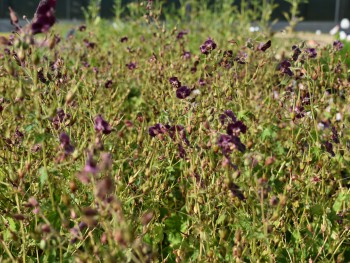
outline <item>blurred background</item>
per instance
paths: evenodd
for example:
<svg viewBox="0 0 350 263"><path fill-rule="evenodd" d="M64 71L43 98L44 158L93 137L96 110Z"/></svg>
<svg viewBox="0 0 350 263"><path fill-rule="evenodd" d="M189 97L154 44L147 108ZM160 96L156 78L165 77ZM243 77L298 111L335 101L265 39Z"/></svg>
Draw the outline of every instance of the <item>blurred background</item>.
<svg viewBox="0 0 350 263"><path fill-rule="evenodd" d="M303 21L295 30L309 30L313 31L319 29L323 31L329 31L334 25L338 24L341 19L350 17L350 0L303 0L305 3L300 4L299 9L300 13L299 16L303 17ZM11 6L16 12L19 17L26 15L28 19L32 18L36 8L40 0L0 0L0 31L7 27L10 29L8 21L9 16L8 11L8 7ZM56 15L59 20L80 20L84 18L82 9L87 7L89 3L89 0L58 0ZM277 19L280 22L275 25L275 29L283 28L285 26L283 12L288 12L290 5L286 0L274 0L273 2L279 6L273 11L272 20ZM102 0L101 3L100 15L104 18L113 18L114 14L114 6L115 0ZM164 8L176 8L180 5L179 0L163 0ZM140 0L122 0L122 5L126 6L132 2L140 2ZM242 0L236 0L235 3L239 8ZM212 0L208 2L214 3L216 0ZM249 2L249 0L244 1Z"/></svg>

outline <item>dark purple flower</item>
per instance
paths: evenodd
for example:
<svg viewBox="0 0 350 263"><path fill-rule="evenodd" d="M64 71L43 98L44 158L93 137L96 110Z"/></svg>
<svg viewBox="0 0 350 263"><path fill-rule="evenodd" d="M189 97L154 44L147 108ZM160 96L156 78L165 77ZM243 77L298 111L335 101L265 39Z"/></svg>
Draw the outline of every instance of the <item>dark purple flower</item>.
<svg viewBox="0 0 350 263"><path fill-rule="evenodd" d="M31 24L31 28L32 34L35 34L47 32L54 24L56 20L55 15L56 4L56 0L41 0L36 11L33 21Z"/></svg>
<svg viewBox="0 0 350 263"><path fill-rule="evenodd" d="M310 93L308 92L303 93L301 96L301 100L303 101L301 101L303 105L310 105Z"/></svg>
<svg viewBox="0 0 350 263"><path fill-rule="evenodd" d="M184 51L182 57L187 60L191 58L191 53L188 51Z"/></svg>
<svg viewBox="0 0 350 263"><path fill-rule="evenodd" d="M152 137L156 137L158 134L162 134L166 133L167 129L161 124L159 123L153 126L149 127L148 131L150 136Z"/></svg>
<svg viewBox="0 0 350 263"><path fill-rule="evenodd" d="M171 77L169 80L170 84L175 88L179 88L181 87L181 83L178 79L177 77Z"/></svg>
<svg viewBox="0 0 350 263"><path fill-rule="evenodd" d="M80 233L78 229L79 228L74 227L70 229L70 233L71 237L70 243L73 244L77 242L78 240L79 237L80 239Z"/></svg>
<svg viewBox="0 0 350 263"><path fill-rule="evenodd" d="M44 69L40 68L37 73L37 76L40 81L45 84L46 84L48 80L46 79L44 75L43 70Z"/></svg>
<svg viewBox="0 0 350 263"><path fill-rule="evenodd" d="M112 80L107 80L104 85L106 89L107 88L111 88L113 84Z"/></svg>
<svg viewBox="0 0 350 263"><path fill-rule="evenodd" d="M133 70L136 69L136 63L131 62L128 64L125 65L127 66L129 70Z"/></svg>
<svg viewBox="0 0 350 263"><path fill-rule="evenodd" d="M200 49L201 53L207 55L218 46L216 44L210 37L200 46Z"/></svg>
<svg viewBox="0 0 350 263"><path fill-rule="evenodd" d="M81 25L80 27L79 25L79 30L80 32L84 32L86 29L86 25Z"/></svg>
<svg viewBox="0 0 350 263"><path fill-rule="evenodd" d="M230 118L232 122L236 122L237 120L235 115L232 110L225 110L224 113L219 116L219 119L222 125L224 125L226 120L229 117Z"/></svg>
<svg viewBox="0 0 350 263"><path fill-rule="evenodd" d="M340 51L342 48L343 50L344 45L341 41L337 40L333 42L333 46L335 50Z"/></svg>
<svg viewBox="0 0 350 263"><path fill-rule="evenodd" d="M98 115L95 119L94 124L94 128L96 132L102 132L103 134L107 134L111 133L112 130L111 127L108 122L103 119L101 115Z"/></svg>
<svg viewBox="0 0 350 263"><path fill-rule="evenodd" d="M240 64L246 64L247 62L248 54L246 52L240 51L236 56L234 60L238 62Z"/></svg>
<svg viewBox="0 0 350 263"><path fill-rule="evenodd" d="M191 92L191 88L190 90L187 86L183 86L179 88L176 91L176 97L180 99L184 99L188 97L189 95L190 97Z"/></svg>
<svg viewBox="0 0 350 263"><path fill-rule="evenodd" d="M332 139L335 143L339 144L340 142L338 133L335 127L333 125L332 130Z"/></svg>
<svg viewBox="0 0 350 263"><path fill-rule="evenodd" d="M57 110L56 116L52 119L52 123L54 128L57 129L61 126L61 124L70 119L71 117L72 116L68 113L65 113L63 109L58 109L60 110Z"/></svg>
<svg viewBox="0 0 350 263"><path fill-rule="evenodd" d="M11 53L10 49L6 48L4 48L4 52L6 55L10 55Z"/></svg>
<svg viewBox="0 0 350 263"><path fill-rule="evenodd" d="M179 156L182 158L185 158L186 154L186 152L184 148L181 143L178 143Z"/></svg>
<svg viewBox="0 0 350 263"><path fill-rule="evenodd" d="M333 157L335 156L335 152L333 151L333 147L332 143L331 143L327 141L324 143L325 149L326 147L327 152L329 152L332 156Z"/></svg>
<svg viewBox="0 0 350 263"><path fill-rule="evenodd" d="M308 48L305 50L309 58L316 58L317 56L317 52L315 48Z"/></svg>
<svg viewBox="0 0 350 263"><path fill-rule="evenodd" d="M61 146L64 150L66 154L70 154L70 153L74 152L74 146L72 146L70 140L69 136L65 133L61 133L59 138Z"/></svg>
<svg viewBox="0 0 350 263"><path fill-rule="evenodd" d="M229 182L228 187L229 190L231 191L232 195L238 198L243 201L244 199L245 201L245 198L238 185L234 184L233 182Z"/></svg>
<svg viewBox="0 0 350 263"><path fill-rule="evenodd" d="M201 86L205 86L206 84L205 80L201 78L198 80L198 84Z"/></svg>
<svg viewBox="0 0 350 263"><path fill-rule="evenodd" d="M80 222L78 225L80 231L82 231L87 228L87 224L84 222Z"/></svg>
<svg viewBox="0 0 350 263"><path fill-rule="evenodd" d="M188 34L187 31L180 31L177 36L176 38L179 39L183 39L184 35Z"/></svg>
<svg viewBox="0 0 350 263"><path fill-rule="evenodd" d="M241 121L237 121L233 123L229 123L227 127L227 134L230 135L235 135L237 136L241 133L245 134L247 130L247 128L245 124Z"/></svg>
<svg viewBox="0 0 350 263"><path fill-rule="evenodd" d="M269 40L265 43L260 43L257 49L263 52L264 52L269 48L271 47L271 40Z"/></svg>
<svg viewBox="0 0 350 263"><path fill-rule="evenodd" d="M120 40L121 43L123 43L128 41L128 37L124 36L126 37L122 37Z"/></svg>
<svg viewBox="0 0 350 263"><path fill-rule="evenodd" d="M293 107L290 107L289 110L292 114L294 111L295 117L299 119L304 117L305 115L305 110L303 106L295 106L293 110Z"/></svg>
<svg viewBox="0 0 350 263"><path fill-rule="evenodd" d="M90 151L88 154L88 157L85 165L83 171L83 173L90 173L94 174L98 173L97 163L96 162L93 157L93 155Z"/></svg>
<svg viewBox="0 0 350 263"><path fill-rule="evenodd" d="M301 52L300 48L294 45L292 48L293 52L294 51L292 56L292 60L294 61L298 61L297 60L299 56L302 52Z"/></svg>
<svg viewBox="0 0 350 263"><path fill-rule="evenodd" d="M87 68L91 66L90 65L87 61L82 61L82 65Z"/></svg>
<svg viewBox="0 0 350 263"><path fill-rule="evenodd" d="M85 39L83 41L86 47L89 48L94 49L96 45L94 42L90 42L89 40Z"/></svg>
<svg viewBox="0 0 350 263"><path fill-rule="evenodd" d="M283 60L279 66L279 68L281 72L290 76L292 76L295 74L291 71L290 66L291 68L291 64L288 60L284 60L284 62Z"/></svg>
<svg viewBox="0 0 350 263"><path fill-rule="evenodd" d="M240 141L239 137L233 135L221 134L218 141L218 145L221 149L224 156L228 158L234 149L236 149L244 153L246 149L246 146Z"/></svg>
<svg viewBox="0 0 350 263"><path fill-rule="evenodd" d="M16 143L18 143L22 142L23 138L24 138L24 134L18 129L18 126L15 131L15 139Z"/></svg>
<svg viewBox="0 0 350 263"><path fill-rule="evenodd" d="M11 7L7 8L9 9L10 15L10 20L11 24L17 27L18 27L18 24L19 20L16 14L12 8Z"/></svg>

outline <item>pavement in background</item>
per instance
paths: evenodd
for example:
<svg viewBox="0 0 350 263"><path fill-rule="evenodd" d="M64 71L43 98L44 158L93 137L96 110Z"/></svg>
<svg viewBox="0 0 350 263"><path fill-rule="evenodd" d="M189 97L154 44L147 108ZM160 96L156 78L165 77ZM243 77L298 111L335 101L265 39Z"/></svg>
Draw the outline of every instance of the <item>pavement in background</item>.
<svg viewBox="0 0 350 263"><path fill-rule="evenodd" d="M327 33L335 26L335 22L300 22L296 27L296 31L303 31L314 32L317 30L321 30L322 33ZM0 32L10 32L13 30L13 26L10 23L8 19L0 19ZM289 24L286 22L279 22L272 26L273 30L278 31L280 31L284 29ZM59 20L59 22L64 23L77 23L77 20ZM28 22L25 21L21 21L21 24L24 25Z"/></svg>

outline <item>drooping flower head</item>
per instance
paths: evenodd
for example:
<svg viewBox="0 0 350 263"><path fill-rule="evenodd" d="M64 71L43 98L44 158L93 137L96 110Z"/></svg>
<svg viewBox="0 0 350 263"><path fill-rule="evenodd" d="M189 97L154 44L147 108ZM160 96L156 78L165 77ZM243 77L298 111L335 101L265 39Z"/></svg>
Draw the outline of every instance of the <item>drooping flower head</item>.
<svg viewBox="0 0 350 263"><path fill-rule="evenodd" d="M56 20L55 15L56 4L56 0L41 0L36 11L33 21L31 25L31 31L33 35L46 32L53 26Z"/></svg>
<svg viewBox="0 0 350 263"><path fill-rule="evenodd" d="M126 42L128 41L128 37L124 36L126 37L122 37L120 40L121 43Z"/></svg>
<svg viewBox="0 0 350 263"><path fill-rule="evenodd" d="M188 32L186 31L180 31L177 35L177 37L175 38L179 39L183 39L184 35L188 34Z"/></svg>
<svg viewBox="0 0 350 263"><path fill-rule="evenodd" d="M333 125L332 130L332 139L335 143L339 144L340 142L338 133L335 127Z"/></svg>
<svg viewBox="0 0 350 263"><path fill-rule="evenodd" d="M298 46L294 45L292 47L293 52L294 51L292 56L292 60L294 61L298 61L297 60L299 56L302 52Z"/></svg>
<svg viewBox="0 0 350 263"><path fill-rule="evenodd" d="M334 152L332 143L328 141L327 141L323 143L325 144L324 145L326 149L326 151L330 153L333 158L335 156L335 152Z"/></svg>
<svg viewBox="0 0 350 263"><path fill-rule="evenodd" d="M235 148L243 153L244 153L246 149L246 146L243 144L238 136L223 134L219 137L217 144L220 147L222 152L225 157L229 158L229 156Z"/></svg>
<svg viewBox="0 0 350 263"><path fill-rule="evenodd" d="M305 50L309 58L316 58L317 56L317 52L315 48L308 48Z"/></svg>
<svg viewBox="0 0 350 263"><path fill-rule="evenodd" d="M152 137L156 137L158 134L162 134L166 133L167 129L162 124L158 123L153 126L149 127L148 131L150 136Z"/></svg>
<svg viewBox="0 0 350 263"><path fill-rule="evenodd" d="M218 46L216 44L210 37L200 46L200 49L201 53L207 55Z"/></svg>
<svg viewBox="0 0 350 263"><path fill-rule="evenodd" d="M72 145L71 144L69 136L65 133L63 133L65 132L61 133L59 138L61 147L63 148L66 154L70 154L70 153L74 152L74 146Z"/></svg>
<svg viewBox="0 0 350 263"><path fill-rule="evenodd" d="M95 119L94 124L94 128L96 132L102 132L103 134L107 134L111 133L112 130L111 127L108 122L103 119L101 115L98 115Z"/></svg>
<svg viewBox="0 0 350 263"><path fill-rule="evenodd" d="M271 47L271 40L269 40L265 43L260 43L257 48L258 50L264 52L269 48Z"/></svg>
<svg viewBox="0 0 350 263"><path fill-rule="evenodd" d="M84 167L83 172L87 173L91 173L94 174L98 173L99 170L98 169L96 161L95 161L92 153L90 152L89 151L88 156L86 163Z"/></svg>
<svg viewBox="0 0 350 263"><path fill-rule="evenodd" d="M236 122L237 120L236 116L235 115L232 110L225 110L224 113L219 116L219 119L222 125L224 125L226 121L227 120L232 122Z"/></svg>
<svg viewBox="0 0 350 263"><path fill-rule="evenodd" d="M290 76L292 76L295 74L291 71L290 66L291 68L291 63L287 60L285 60L281 62L279 66L279 68L281 72Z"/></svg>
<svg viewBox="0 0 350 263"><path fill-rule="evenodd" d="M169 80L170 84L175 88L179 88L181 87L181 83L178 79L177 77L171 77Z"/></svg>
<svg viewBox="0 0 350 263"><path fill-rule="evenodd" d="M344 45L341 41L337 40L333 42L333 46L336 51L341 51L339 50L343 49Z"/></svg>
<svg viewBox="0 0 350 263"><path fill-rule="evenodd" d="M129 70L133 70L136 69L136 63L132 62L129 63L125 65L127 66Z"/></svg>
<svg viewBox="0 0 350 263"><path fill-rule="evenodd" d="M191 53L188 51L184 51L182 55L183 59L187 60L191 58Z"/></svg>
<svg viewBox="0 0 350 263"><path fill-rule="evenodd" d="M246 133L247 129L246 125L241 121L235 121L237 122L230 123L228 124L227 129L227 134L230 135L234 135L239 136L240 133Z"/></svg>
<svg viewBox="0 0 350 263"><path fill-rule="evenodd" d="M176 91L176 97L180 99L184 99L188 97L189 95L190 97L191 92L191 88L190 90L187 86L183 86L179 88Z"/></svg>

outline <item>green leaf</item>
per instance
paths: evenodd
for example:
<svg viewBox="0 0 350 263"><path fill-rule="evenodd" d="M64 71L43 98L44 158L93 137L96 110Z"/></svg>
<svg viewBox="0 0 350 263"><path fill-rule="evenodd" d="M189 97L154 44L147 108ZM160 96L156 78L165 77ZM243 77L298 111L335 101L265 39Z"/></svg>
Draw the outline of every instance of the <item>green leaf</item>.
<svg viewBox="0 0 350 263"><path fill-rule="evenodd" d="M277 134L276 131L276 127L272 126L268 126L270 127L265 128L262 133L261 136L262 140L266 140L268 138L275 138Z"/></svg>
<svg viewBox="0 0 350 263"><path fill-rule="evenodd" d="M9 224L9 226L11 230L11 231L15 232L17 231L17 227L15 222L12 218L8 217L7 220Z"/></svg>
<svg viewBox="0 0 350 263"><path fill-rule="evenodd" d="M153 227L153 240L154 244L157 244L162 242L164 237L163 229L163 225L158 223L156 223Z"/></svg>
<svg viewBox="0 0 350 263"><path fill-rule="evenodd" d="M44 187L42 186L47 182L48 178L48 174L45 168L46 167L41 167L39 170L40 177L39 175L39 177L40 187Z"/></svg>
<svg viewBox="0 0 350 263"><path fill-rule="evenodd" d="M31 124L27 126L26 125L25 130L27 132L29 132L34 128L34 124Z"/></svg>
<svg viewBox="0 0 350 263"><path fill-rule="evenodd" d="M347 193L341 192L338 196L333 205L333 209L335 212L339 212L341 209L342 205L345 200L349 200L349 194Z"/></svg>
<svg viewBox="0 0 350 263"><path fill-rule="evenodd" d="M225 218L226 220L226 215L225 214L221 214L217 220L217 222L215 223L220 224L223 222L224 222Z"/></svg>
<svg viewBox="0 0 350 263"><path fill-rule="evenodd" d="M49 135L45 133L41 133L43 134L36 134L35 137L35 144L36 144L40 143L44 141L48 138L49 138Z"/></svg>
<svg viewBox="0 0 350 263"><path fill-rule="evenodd" d="M168 235L168 239L172 247L177 247L180 243L181 245L182 239L182 237L180 233L169 233Z"/></svg>
<svg viewBox="0 0 350 263"><path fill-rule="evenodd" d="M323 206L319 204L315 204L317 205L312 206L310 210L312 215L322 215L323 213Z"/></svg>

